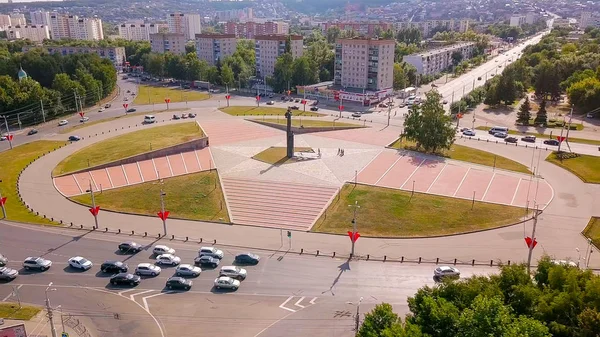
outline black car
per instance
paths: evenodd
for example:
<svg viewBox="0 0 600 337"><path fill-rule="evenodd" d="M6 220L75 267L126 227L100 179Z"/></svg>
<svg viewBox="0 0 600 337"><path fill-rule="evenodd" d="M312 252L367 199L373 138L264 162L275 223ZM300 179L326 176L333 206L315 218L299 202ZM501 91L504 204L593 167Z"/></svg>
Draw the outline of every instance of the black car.
<svg viewBox="0 0 600 337"><path fill-rule="evenodd" d="M128 265L120 261L105 261L101 266L100 268L102 272L107 273L124 273L128 271Z"/></svg>
<svg viewBox="0 0 600 337"><path fill-rule="evenodd" d="M4 267L8 262L8 259L4 256L1 254L0 255L0 267Z"/></svg>
<svg viewBox="0 0 600 337"><path fill-rule="evenodd" d="M140 276L128 273L120 273L115 275L110 278L110 283L113 285L128 285L132 286L139 285L141 280Z"/></svg>
<svg viewBox="0 0 600 337"><path fill-rule="evenodd" d="M190 290L192 286L192 281L181 277L171 277L167 280L166 285L167 289L177 289Z"/></svg>
<svg viewBox="0 0 600 337"><path fill-rule="evenodd" d="M75 135L73 136L69 136L68 140L71 141L78 141L82 138L80 137Z"/></svg>
<svg viewBox="0 0 600 337"><path fill-rule="evenodd" d="M511 143L517 143L518 139L515 137L508 137L504 139L506 141L504 142Z"/></svg>
<svg viewBox="0 0 600 337"><path fill-rule="evenodd" d="M242 253L244 254L240 254L235 257L235 262L241 264L253 264L255 265L259 263L260 259L261 258L257 255L252 253Z"/></svg>
<svg viewBox="0 0 600 337"><path fill-rule="evenodd" d="M544 140L544 142L543 143L547 145L557 146L559 145L559 141L555 139L547 139L549 140Z"/></svg>
<svg viewBox="0 0 600 337"><path fill-rule="evenodd" d="M129 109L125 112L130 113L135 112L137 110L135 108L131 108Z"/></svg>
<svg viewBox="0 0 600 337"><path fill-rule="evenodd" d="M119 244L118 248L121 252L126 253L135 253L140 252L143 248L141 245L135 242L131 241L127 241Z"/></svg>
<svg viewBox="0 0 600 337"><path fill-rule="evenodd" d="M188 118L195 118L196 116L196 114L194 113L189 113L188 116Z"/></svg>
<svg viewBox="0 0 600 337"><path fill-rule="evenodd" d="M316 106L314 106L309 109L312 111L317 111L320 109Z"/></svg>
<svg viewBox="0 0 600 337"><path fill-rule="evenodd" d="M203 255L195 258L194 261L195 264L204 267L216 268L219 264L220 260L211 256L207 255Z"/></svg>
<svg viewBox="0 0 600 337"><path fill-rule="evenodd" d="M172 118L174 120L178 120L182 117L178 116L180 115L174 114Z"/></svg>
<svg viewBox="0 0 600 337"><path fill-rule="evenodd" d="M300 101L300 99L295 99L294 102L299 103Z"/></svg>
<svg viewBox="0 0 600 337"><path fill-rule="evenodd" d="M291 106L291 109L294 110L299 110L299 107L294 105L295 106Z"/></svg>
<svg viewBox="0 0 600 337"><path fill-rule="evenodd" d="M29 135L33 135L38 133L38 130L36 129L32 129L26 134Z"/></svg>

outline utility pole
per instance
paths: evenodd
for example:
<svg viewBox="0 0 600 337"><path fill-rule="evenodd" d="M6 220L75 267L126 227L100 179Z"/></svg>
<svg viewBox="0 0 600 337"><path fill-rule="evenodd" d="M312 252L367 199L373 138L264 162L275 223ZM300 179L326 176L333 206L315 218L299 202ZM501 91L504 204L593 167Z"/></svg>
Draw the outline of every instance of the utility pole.
<svg viewBox="0 0 600 337"><path fill-rule="evenodd" d="M573 109L573 105L572 103L569 118L569 119L566 136L564 141L568 142L567 143L567 147L568 145L570 150L570 147L568 141L569 133L572 120ZM559 149L560 147L560 142L559 144Z"/></svg>
<svg viewBox="0 0 600 337"><path fill-rule="evenodd" d="M7 117L5 116L0 116L4 118L6 130L7 130L7 136L9 143L10 149L12 149L13 148L12 143L12 139L9 128L7 121Z"/></svg>
<svg viewBox="0 0 600 337"><path fill-rule="evenodd" d="M588 238L588 249L586 261L586 269L589 268L589 262L591 258L591 254L593 253L593 247L591 238Z"/></svg>
<svg viewBox="0 0 600 337"><path fill-rule="evenodd" d="M353 218L352 222L353 226L353 239L351 240L352 244L351 249L351 256L354 256L355 250L355 241L354 236L356 235L357 231L357 211L360 207L358 204L358 200L357 202L356 200L354 205L347 205L350 207L354 207Z"/></svg>
<svg viewBox="0 0 600 337"><path fill-rule="evenodd" d="M43 120L44 124L46 122L44 108L43 104L43 100L41 99L40 98L41 110Z"/></svg>
<svg viewBox="0 0 600 337"><path fill-rule="evenodd" d="M95 212L96 208L94 193L91 180L90 179L89 186L89 190L91 197L92 207L94 210L94 212ZM95 228L97 229L99 228L98 223L97 213L96 213L93 213L95 222Z"/></svg>
<svg viewBox="0 0 600 337"><path fill-rule="evenodd" d="M77 97L77 93L75 89L74 92L74 96L75 104L76 112L79 112L78 103Z"/></svg>
<svg viewBox="0 0 600 337"><path fill-rule="evenodd" d="M391 113L392 107L392 102L391 98L389 98L388 105L388 111L387 122L387 126L391 125L390 124Z"/></svg>
<svg viewBox="0 0 600 337"><path fill-rule="evenodd" d="M529 248L527 264L527 272L529 275L530 271L531 263L533 248L534 250L535 234L537 225L538 215L538 211L537 206L538 205L534 206L534 210L533 225L531 237L531 243L528 248Z"/></svg>
<svg viewBox="0 0 600 337"><path fill-rule="evenodd" d="M357 309L355 319L355 336L358 336L358 334L360 326L360 305L363 299L363 297L361 297L358 302L357 305Z"/></svg>
<svg viewBox="0 0 600 337"><path fill-rule="evenodd" d="M161 211L163 215L165 214L165 210L164 197L166 194L163 190L162 187L160 191L161 210ZM166 238L167 232L167 227L166 223L167 217L165 216L164 215L162 220L163 222L163 229L164 235Z"/></svg>
<svg viewBox="0 0 600 337"><path fill-rule="evenodd" d="M7 215L5 207L5 203L4 202L0 202L0 204L3 214L3 219L7 219ZM2 194L0 190L0 201L2 198ZM0 181L1 183L1 179Z"/></svg>
<svg viewBox="0 0 600 337"><path fill-rule="evenodd" d="M50 302L48 296L48 291L54 291L57 289L50 289L51 285L52 287L52 283L51 281L45 291L45 302L49 320L50 322L52 337L57 337L57 334L53 319L53 310L51 306L50 307Z"/></svg>

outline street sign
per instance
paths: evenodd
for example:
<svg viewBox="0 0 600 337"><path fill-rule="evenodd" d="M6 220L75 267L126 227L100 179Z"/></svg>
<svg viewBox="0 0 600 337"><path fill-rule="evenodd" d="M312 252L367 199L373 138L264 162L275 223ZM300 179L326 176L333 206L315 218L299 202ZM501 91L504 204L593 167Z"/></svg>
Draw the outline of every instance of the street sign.
<svg viewBox="0 0 600 337"><path fill-rule="evenodd" d="M287 237L290 238L292 237L292 235L291 231L287 231Z"/></svg>
<svg viewBox="0 0 600 337"><path fill-rule="evenodd" d="M344 108L344 106L343 105L339 105L338 107L341 112Z"/></svg>
<svg viewBox="0 0 600 337"><path fill-rule="evenodd" d="M348 231L347 233L350 238L351 242L355 243L358 239L360 236L361 235L357 232Z"/></svg>
<svg viewBox="0 0 600 337"><path fill-rule="evenodd" d="M165 211L164 213L161 211L157 213L159 218L164 221L167 219L170 213L169 211Z"/></svg>
<svg viewBox="0 0 600 337"><path fill-rule="evenodd" d="M228 101L231 97L230 95L226 95L225 97Z"/></svg>
<svg viewBox="0 0 600 337"><path fill-rule="evenodd" d="M101 207L97 206L95 207L89 208L89 210L93 216L97 216L99 212L100 208Z"/></svg>
<svg viewBox="0 0 600 337"><path fill-rule="evenodd" d="M307 102L306 100L303 100L302 99L301 104L305 105Z"/></svg>
<svg viewBox="0 0 600 337"><path fill-rule="evenodd" d="M537 246L537 242L534 238L533 241L530 237L526 237L525 239L527 247L531 249L535 248L536 244Z"/></svg>
<svg viewBox="0 0 600 337"><path fill-rule="evenodd" d="M170 101L170 98L165 98L165 103L168 103L166 104L170 103L171 99Z"/></svg>

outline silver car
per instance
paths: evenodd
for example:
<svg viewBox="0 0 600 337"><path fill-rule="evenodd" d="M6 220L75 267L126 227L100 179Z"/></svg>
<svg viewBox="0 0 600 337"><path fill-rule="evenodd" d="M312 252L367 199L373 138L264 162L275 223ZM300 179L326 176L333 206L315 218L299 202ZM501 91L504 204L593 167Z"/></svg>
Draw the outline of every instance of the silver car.
<svg viewBox="0 0 600 337"><path fill-rule="evenodd" d="M34 269L41 270L39 271L44 271L50 268L52 264L53 263L49 260L39 257L27 257L23 263L23 268L27 270Z"/></svg>
<svg viewBox="0 0 600 337"><path fill-rule="evenodd" d="M159 255L156 259L156 264L166 265L170 265L174 266L179 265L181 261L180 257L169 254L161 254L163 255Z"/></svg>
<svg viewBox="0 0 600 337"><path fill-rule="evenodd" d="M175 249L169 247L164 245L156 245L153 250L153 253L158 256L159 255L165 254L169 254L174 255L175 253Z"/></svg>
<svg viewBox="0 0 600 337"><path fill-rule="evenodd" d="M11 280L15 279L18 275L18 271L7 267L0 267L0 279L5 280Z"/></svg>
<svg viewBox="0 0 600 337"><path fill-rule="evenodd" d="M240 281L224 276L222 276L216 279L215 278L214 284L215 288L220 289L229 289L236 290L238 289L240 285Z"/></svg>
<svg viewBox="0 0 600 337"><path fill-rule="evenodd" d="M241 281L245 279L247 275L247 271L245 269L235 266L223 266L220 271L219 274L221 276L225 276L233 278Z"/></svg>
<svg viewBox="0 0 600 337"><path fill-rule="evenodd" d="M460 277L460 272L457 268L449 266L440 266L434 270L434 276L440 278L449 277L453 277L457 278Z"/></svg>
<svg viewBox="0 0 600 337"><path fill-rule="evenodd" d="M159 275L161 272L161 268L157 266L153 265L149 263L140 263L135 270L135 274L139 276L154 276L152 277Z"/></svg>
<svg viewBox="0 0 600 337"><path fill-rule="evenodd" d="M176 271L176 275L179 276L187 276L196 277L200 275L201 271L202 271L200 267L195 266L188 264L182 264L177 267Z"/></svg>

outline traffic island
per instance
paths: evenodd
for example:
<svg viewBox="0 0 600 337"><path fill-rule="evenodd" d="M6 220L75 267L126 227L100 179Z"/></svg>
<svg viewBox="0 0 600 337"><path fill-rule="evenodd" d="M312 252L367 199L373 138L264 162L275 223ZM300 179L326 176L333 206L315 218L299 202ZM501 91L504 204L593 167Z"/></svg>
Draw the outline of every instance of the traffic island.
<svg viewBox="0 0 600 337"><path fill-rule="evenodd" d="M185 90L174 87L166 87L142 85L138 87L138 91L132 104L140 105L149 104L166 104L165 100L168 99L169 103L186 102L206 100L210 97L207 93L191 90Z"/></svg>
<svg viewBox="0 0 600 337"><path fill-rule="evenodd" d="M6 319L17 320L30 320L38 314L42 309L42 307L22 304L18 303L4 302L0 304L0 318Z"/></svg>
<svg viewBox="0 0 600 337"><path fill-rule="evenodd" d="M587 239L591 240L591 242L596 248L600 247L600 217L592 217L582 233Z"/></svg>
<svg viewBox="0 0 600 337"><path fill-rule="evenodd" d="M586 183L600 184L600 157L588 155L582 155L574 153L553 151L545 160L569 171Z"/></svg>

